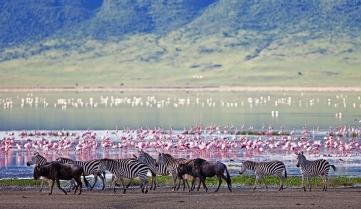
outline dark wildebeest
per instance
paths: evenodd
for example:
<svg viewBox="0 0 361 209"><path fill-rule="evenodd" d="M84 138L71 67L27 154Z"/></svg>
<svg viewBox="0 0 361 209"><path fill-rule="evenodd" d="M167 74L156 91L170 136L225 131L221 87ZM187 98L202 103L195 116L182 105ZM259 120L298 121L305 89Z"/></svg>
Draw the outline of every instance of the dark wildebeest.
<svg viewBox="0 0 361 209"><path fill-rule="evenodd" d="M188 174L192 176L193 176L192 185L190 191L194 190L196 177L197 178L201 179L200 180L197 190L198 192L199 190L201 182L207 193L208 189L206 185L205 186L205 181L206 177L212 177L216 175L219 181L218 187L215 191L215 192L219 192L218 191L222 182L222 177L226 182L229 190L232 192L231 185L231 179L228 171L226 165L220 162L214 162L216 163L206 161L206 160L199 158L189 162L184 164L180 164L178 168L178 174L181 175ZM225 171L227 176L223 175Z"/></svg>
<svg viewBox="0 0 361 209"><path fill-rule="evenodd" d="M80 186L79 196L81 194L82 190L81 174L82 175L83 175L86 186L89 186L89 182L86 179L83 170L83 168L79 166L70 164L64 164L57 162L51 162L44 165L37 165L34 169L34 179L38 179L41 177L45 177L50 180L52 181L52 182L49 195L51 195L55 181L56 181L58 188L64 192L66 195L67 193L65 190L60 187L60 181L58 180L70 180L74 179L76 181L77 185L75 190L74 195Z"/></svg>

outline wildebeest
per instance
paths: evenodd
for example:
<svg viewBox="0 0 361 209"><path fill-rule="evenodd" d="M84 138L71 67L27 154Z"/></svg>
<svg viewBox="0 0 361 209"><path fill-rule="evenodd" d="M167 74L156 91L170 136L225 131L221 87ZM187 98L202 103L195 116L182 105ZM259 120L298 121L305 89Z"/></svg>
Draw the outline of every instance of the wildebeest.
<svg viewBox="0 0 361 209"><path fill-rule="evenodd" d="M202 183L207 193L208 189L205 183L206 176L207 177L212 177L216 175L219 181L218 187L215 191L215 192L219 192L218 191L222 182L222 177L226 182L229 190L232 192L231 185L231 179L228 171L226 165L220 162L214 162L216 163L206 161L206 160L199 158L189 162L184 164L180 164L178 168L178 174L181 175L188 174L192 176L193 176L192 185L190 191L194 190L196 177L197 178L201 179L200 180L197 190L199 190L201 182ZM226 176L225 177L224 172L226 172Z"/></svg>
<svg viewBox="0 0 361 209"><path fill-rule="evenodd" d="M37 165L34 169L34 179L38 179L41 177L45 177L50 180L52 181L52 182L49 195L51 195L55 181L56 181L58 188L64 192L66 195L67 193L65 190L61 188L59 179L60 180L70 180L74 179L76 181L77 185L74 194L76 193L80 185L80 189L79 194L80 195L82 191L82 188L81 175L83 175L86 186L89 186L89 183L85 177L84 172L82 167L76 165L68 164L64 164L57 162L51 162L44 165Z"/></svg>

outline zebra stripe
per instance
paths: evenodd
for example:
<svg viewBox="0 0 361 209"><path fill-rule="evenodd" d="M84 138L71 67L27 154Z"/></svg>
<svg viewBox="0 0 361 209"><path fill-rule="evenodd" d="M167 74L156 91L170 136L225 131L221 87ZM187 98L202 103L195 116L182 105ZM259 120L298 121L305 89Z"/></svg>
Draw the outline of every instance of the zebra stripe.
<svg viewBox="0 0 361 209"><path fill-rule="evenodd" d="M127 178L132 180L134 178L138 177L141 181L141 188L143 193L147 193L148 191L147 180L147 174L150 169L147 165L134 159L119 159L115 160L109 159L104 159L100 160L100 165L102 170L106 170L116 175L116 179L113 180L112 185L114 184L114 192L116 192L115 183L117 179L121 180L123 187L123 193L126 193L126 189L128 188L129 184L125 186L123 178Z"/></svg>
<svg viewBox="0 0 361 209"><path fill-rule="evenodd" d="M304 157L303 152L297 154L297 167L300 167L300 169L302 177L302 186L305 192L306 188L304 184L304 180L306 177L309 187L309 191L311 191L310 177L319 176L322 178L323 186L323 191L327 191L328 185L328 174L331 166L335 172L337 168L333 165L332 165L327 161L323 159L314 160L314 161L307 160L305 156Z"/></svg>
<svg viewBox="0 0 361 209"><path fill-rule="evenodd" d="M35 152L33 156L32 155L31 160L26 163L28 167L29 166L33 165L37 166L41 166L44 165L48 163L47 159L41 155L40 154L39 152ZM44 177L42 177L42 179L39 192L42 192L44 183L44 181L47 181L48 183L49 188L50 188L52 183L51 180L48 179Z"/></svg>
<svg viewBox="0 0 361 209"><path fill-rule="evenodd" d="M139 154L137 158L139 161L149 166L151 174L152 174L152 178L150 190L155 190L156 188L156 175L159 175L164 176L169 175L169 173L167 168L168 167L163 164L158 164L156 160L147 153L143 151L139 151Z"/></svg>
<svg viewBox="0 0 361 209"><path fill-rule="evenodd" d="M90 189L91 191L94 187L99 176L103 183L102 190L106 189L105 188L105 171L104 173L100 168L100 160L81 161L77 161L67 158L65 158L61 157L56 160L62 163L65 163L77 165L82 167L84 171L84 175L86 176L90 175L94 175L94 182ZM103 172L103 176L102 175Z"/></svg>
<svg viewBox="0 0 361 209"><path fill-rule="evenodd" d="M159 153L158 160L158 164L160 165L164 165L167 169L168 172L172 175L173 179L173 186L172 188L174 192L176 189L177 178L178 180L179 178L179 186L182 179L183 183L183 190L185 189L185 185L187 184L189 189L189 185L188 182L185 178L178 175L178 171L177 170L180 164L184 164L188 162L189 162L189 160L182 158L175 158L169 154L165 153Z"/></svg>
<svg viewBox="0 0 361 209"><path fill-rule="evenodd" d="M287 173L286 168L283 162L279 161L262 162L246 161L242 161L241 168L239 174L243 174L246 170L250 170L254 172L255 172L256 178L253 190L255 190L258 183L258 182L266 176L272 176L270 175L277 176L280 180L280 186L279 191L283 190L284 180L286 177L287 179ZM268 188L265 181L264 182L266 189Z"/></svg>
<svg viewBox="0 0 361 209"><path fill-rule="evenodd" d="M39 166L44 165L49 162L47 160L47 159L41 155L39 154L41 153L35 152L33 156L32 156L30 161L27 162L27 166L36 165L36 166L41 165Z"/></svg>

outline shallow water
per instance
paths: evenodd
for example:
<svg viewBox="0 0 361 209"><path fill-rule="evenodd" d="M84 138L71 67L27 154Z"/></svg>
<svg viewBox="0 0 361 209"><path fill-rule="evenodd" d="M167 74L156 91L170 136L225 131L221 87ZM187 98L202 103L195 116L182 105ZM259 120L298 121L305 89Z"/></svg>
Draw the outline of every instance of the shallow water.
<svg viewBox="0 0 361 209"><path fill-rule="evenodd" d="M33 167L27 167L26 162L30 160L35 151L40 151L50 162L61 156L79 160L86 160L104 158L128 158L138 154L138 141L132 146L130 145L126 148L120 148L116 146L121 140L121 136L127 135L133 137L127 133L112 131L94 131L98 144L96 149L85 151L76 151L76 146L79 142L78 136L83 135L84 131L70 131L68 137L72 142L71 147L65 151L61 151L54 149L45 150L32 148L28 150L14 148L7 152L0 152L0 178L27 178L32 176L32 171ZM199 157L214 161L221 161L228 165L231 175L237 175L241 161L242 160L268 161L273 160L282 160L287 166L288 175L299 175L299 169L295 166L296 161L294 152L277 149L267 149L261 152L258 150L247 150L241 147L224 149L218 148L213 148L209 150L201 150L197 148L187 149L177 147L177 141L175 137L179 136L180 132L174 131L172 135L173 139L172 148L148 146L142 149L157 159L159 151L169 153L176 157L181 157L190 159ZM321 148L319 152L305 153L309 160L322 158L326 159L337 167L336 171L330 171L330 175L353 176L361 176L361 157L360 150L356 150L348 152L340 152L334 149ZM32 136L20 137L21 132L12 132L16 144L20 144L22 148L30 139L32 142L45 140L52 142L58 142L65 137L61 136L57 137L39 136ZM232 140L237 143L243 137L247 137L251 140L269 140L271 137L275 142L283 140L285 136L245 136L223 135L217 135L221 139ZM309 141L313 141L322 140L321 146L324 147L324 142L322 139L325 133L321 132L314 136L310 136ZM110 146L106 148L101 145L106 135L115 147ZM215 135L203 134L201 140L205 141L215 138ZM357 138L343 137L345 141L353 140L361 144L361 138ZM4 132L0 132L1 139L9 133ZM37 133L47 133L47 131L40 131ZM296 133L293 138L297 139L298 137ZM148 139L152 142L151 135Z"/></svg>
<svg viewBox="0 0 361 209"><path fill-rule="evenodd" d="M351 92L347 93L287 92L245 92L203 93L185 92L170 93L142 92L131 93L115 92L108 93L70 92L53 92L49 93L0 93L0 138L5 138L6 131L15 130L98 130L97 140L100 142L105 130L146 127L150 128L161 127L165 129L182 130L186 127L191 127L197 124L205 126L216 124L220 127L233 124L237 130L267 130L271 128L277 130L283 130L300 135L305 126L312 133L317 133L312 136L322 140L328 133L330 127L351 126L359 129L361 125L361 94ZM294 153L261 152L251 152L240 149L226 150L199 151L170 149L165 151L177 156L186 158L201 157L208 159L222 161L230 165L230 170L234 176L237 172L237 166L241 160L247 159L260 160L268 160L275 159L285 161L290 175L298 175L298 170L295 166ZM0 151L0 178L27 177L32 176L32 168L25 166L26 161L30 158L34 150L28 151L14 149L8 152ZM331 171L330 175L361 176L361 164L360 153L343 154L331 152L331 157L323 156L330 153L326 149L317 154L310 155L311 159L326 158L338 168L336 172ZM105 150L100 146L93 154L79 154L73 150L68 153L49 152L48 160L54 160L60 155L65 155L74 159L83 160L106 157L117 158L129 157L136 152L136 148L127 149L121 148ZM147 149L155 157L158 152L165 150ZM18 137L19 132L15 131L16 140L26 143ZM46 136L47 140L60 140ZM78 134L83 131L73 131Z"/></svg>
<svg viewBox="0 0 361 209"><path fill-rule="evenodd" d="M231 124L238 126L251 126L257 129L270 125L276 128L299 129L305 126L309 128L318 128L326 130L331 126L350 125L357 126L361 125L361 93L355 93L275 92L244 92L200 93L164 92L160 93L152 92L144 93L140 92L132 93L114 92L110 93L68 92L52 92L50 93L0 93L0 130L33 130L37 129L58 130L112 129L128 127L134 128L159 126L165 128L181 129L198 124L206 125L213 124L224 125Z"/></svg>

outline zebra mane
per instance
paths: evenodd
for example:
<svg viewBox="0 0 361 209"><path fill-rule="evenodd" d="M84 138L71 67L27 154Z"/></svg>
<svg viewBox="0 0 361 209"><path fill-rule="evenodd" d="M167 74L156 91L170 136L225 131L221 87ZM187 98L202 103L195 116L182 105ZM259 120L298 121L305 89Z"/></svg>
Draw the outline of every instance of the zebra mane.
<svg viewBox="0 0 361 209"><path fill-rule="evenodd" d="M171 155L167 153L161 153L165 159L166 158L174 159L175 158Z"/></svg>
<svg viewBox="0 0 361 209"><path fill-rule="evenodd" d="M139 152L138 160L140 156L144 156L144 157L149 159L155 163L156 163L156 159L154 158L149 154L148 153L141 150Z"/></svg>
<svg viewBox="0 0 361 209"><path fill-rule="evenodd" d="M251 170L255 170L255 169L257 162L253 161L248 161L250 160L246 161L242 161L242 162L247 169Z"/></svg>

